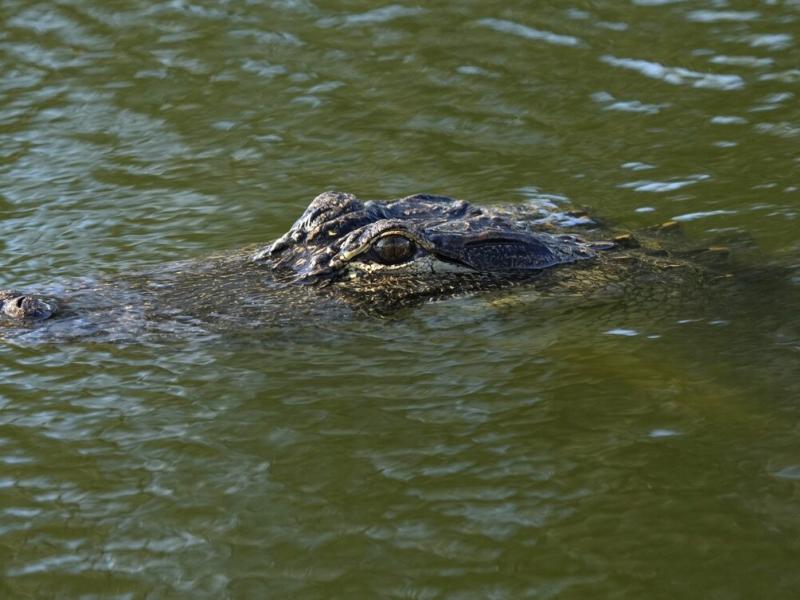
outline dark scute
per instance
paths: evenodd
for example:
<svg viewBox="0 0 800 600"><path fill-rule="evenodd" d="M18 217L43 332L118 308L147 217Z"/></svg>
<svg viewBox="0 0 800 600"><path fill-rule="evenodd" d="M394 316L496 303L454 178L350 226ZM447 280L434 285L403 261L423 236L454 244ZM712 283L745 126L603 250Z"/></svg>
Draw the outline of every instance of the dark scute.
<svg viewBox="0 0 800 600"><path fill-rule="evenodd" d="M484 271L527 270L545 268L552 265L556 262L556 258L550 249L543 244L531 241L527 242L497 240L468 243L464 251L465 261L473 268Z"/></svg>
<svg viewBox="0 0 800 600"><path fill-rule="evenodd" d="M429 221L435 219L460 219L477 210L466 202L445 196L425 194L416 194L384 205L385 217L392 218L403 218L413 220L422 220Z"/></svg>

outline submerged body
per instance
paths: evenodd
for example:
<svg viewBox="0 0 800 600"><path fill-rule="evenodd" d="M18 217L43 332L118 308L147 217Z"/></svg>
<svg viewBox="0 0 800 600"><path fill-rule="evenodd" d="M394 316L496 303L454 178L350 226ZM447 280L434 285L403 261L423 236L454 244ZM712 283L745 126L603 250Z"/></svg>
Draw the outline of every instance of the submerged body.
<svg viewBox="0 0 800 600"><path fill-rule="evenodd" d="M658 288L660 294L673 294L717 274L658 243L650 236L617 235L586 217L547 206L483 207L441 196L417 195L390 202L362 202L350 194L326 192L316 198L286 234L266 248L172 264L146 274L122 276L113 280L83 282L58 295L24 293L16 290L0 291L0 318L8 332L46 329L68 335L116 334L127 339L144 332L173 333L180 329L207 331L257 327L317 316L328 319L350 314L385 315L429 300L526 283L553 294L638 293Z"/></svg>

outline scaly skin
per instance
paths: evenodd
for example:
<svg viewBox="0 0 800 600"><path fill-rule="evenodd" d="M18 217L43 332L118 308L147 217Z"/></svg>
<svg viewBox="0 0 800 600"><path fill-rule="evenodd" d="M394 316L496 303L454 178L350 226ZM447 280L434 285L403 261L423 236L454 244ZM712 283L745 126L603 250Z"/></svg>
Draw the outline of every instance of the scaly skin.
<svg viewBox="0 0 800 600"><path fill-rule="evenodd" d="M27 295L20 291L11 289L12 290L0 290L0 313L6 317L18 320L41 320L49 318L58 311L57 303L51 299L47 300L34 296Z"/></svg>
<svg viewBox="0 0 800 600"><path fill-rule="evenodd" d="M579 214L558 212L553 206L483 207L441 196L418 195L391 202L363 202L351 194L328 192L319 195L284 236L254 254L241 252L170 265L150 273L85 284L59 299L11 290L0 292L0 319L8 327L32 328L43 321L71 320L85 332L126 328L134 337L140 328L173 331L178 325L205 328L256 327L262 324L349 312L383 315L432 299L526 283L551 294L589 294L602 290L647 288L678 289L682 280L706 278L706 268L667 250L651 236L616 235Z"/></svg>

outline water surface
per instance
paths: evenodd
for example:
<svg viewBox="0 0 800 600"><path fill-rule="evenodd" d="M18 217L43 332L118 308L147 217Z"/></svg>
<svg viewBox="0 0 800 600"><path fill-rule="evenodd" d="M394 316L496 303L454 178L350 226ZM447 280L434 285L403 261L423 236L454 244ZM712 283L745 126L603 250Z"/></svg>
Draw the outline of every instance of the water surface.
<svg viewBox="0 0 800 600"><path fill-rule="evenodd" d="M4 261L0 285L20 287L116 274L267 241L281 235L318 192L343 189L367 198L390 198L418 192L441 193L490 204L546 199L589 208L612 224L633 229L676 219L696 246L730 245L754 274L732 295L697 289L694 302L590 302L580 298L546 299L524 290L429 304L389 320L369 319L213 336L189 335L162 344L99 342L0 346L0 596L11 598L754 598L795 598L800 588L799 352L797 211L800 206L800 6L796 1L679 1L354 3L342 0L250 2L5 0L0 21L0 249Z"/></svg>

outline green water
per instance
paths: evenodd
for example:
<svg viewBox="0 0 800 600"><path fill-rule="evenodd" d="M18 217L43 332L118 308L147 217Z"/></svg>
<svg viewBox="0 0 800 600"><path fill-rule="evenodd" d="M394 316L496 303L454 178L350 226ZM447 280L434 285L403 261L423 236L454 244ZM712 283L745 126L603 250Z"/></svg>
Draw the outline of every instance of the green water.
<svg viewBox="0 0 800 600"><path fill-rule="evenodd" d="M681 309L539 298L525 292L428 304L395 319L329 323L213 338L190 336L159 345L92 342L0 346L0 597L13 599L310 598L797 598L800 593L800 323L797 281L767 274L731 297L709 290ZM133 270L273 239L284 232L317 192L341 188L367 198L389 198L425 191L496 204L554 196L633 229L679 217L694 244L745 239L748 259L795 269L800 260L797 212L800 205L800 4L795 1L673 1L360 3L344 0L249 2L4 0L0 17L0 286L28 286Z"/></svg>

